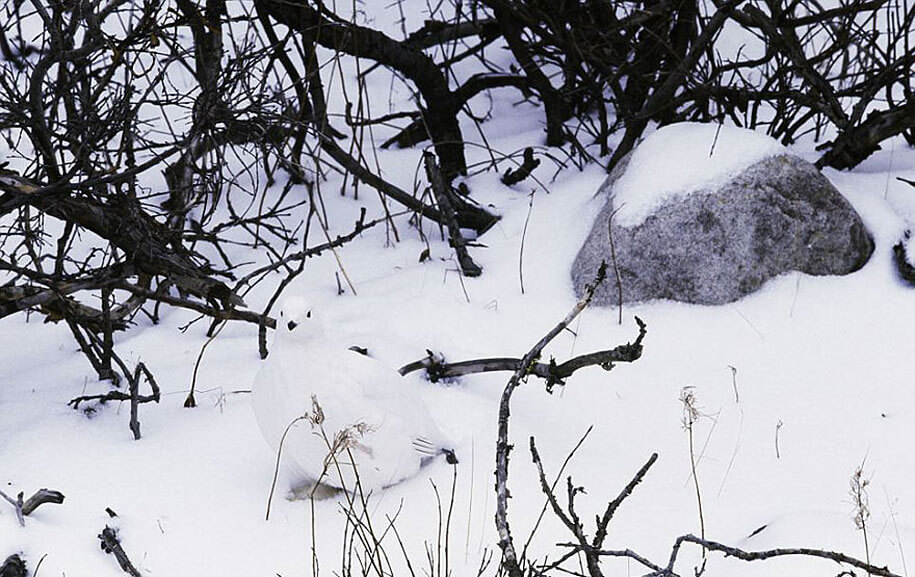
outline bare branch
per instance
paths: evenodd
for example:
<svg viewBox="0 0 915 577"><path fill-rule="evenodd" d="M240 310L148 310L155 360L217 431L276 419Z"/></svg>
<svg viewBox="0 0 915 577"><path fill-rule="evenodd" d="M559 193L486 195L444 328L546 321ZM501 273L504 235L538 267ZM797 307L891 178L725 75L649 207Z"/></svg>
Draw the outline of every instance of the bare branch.
<svg viewBox="0 0 915 577"><path fill-rule="evenodd" d="M596 289L606 276L606 263L603 263L597 272L594 283L586 287L584 296L560 322L534 345L522 359L519 367L509 380L501 396L498 417L498 433L496 447L496 513L495 520L499 538L499 545L503 553L502 564L510 577L523 577L523 571L512 539L508 517L508 498L509 454L512 448L509 442L510 401L514 390L526 379L529 369L547 345L574 320L590 302Z"/></svg>
<svg viewBox="0 0 915 577"><path fill-rule="evenodd" d="M102 550L106 553L113 554L122 570L132 577L141 577L140 573L133 564L124 550L118 537L116 530L107 525L98 536Z"/></svg>
<svg viewBox="0 0 915 577"><path fill-rule="evenodd" d="M453 194L448 183L441 172L431 152L425 152L423 158L425 170L432 190L449 231L449 243L454 249L458 259L462 274L468 277L476 277L482 275L482 270L471 258L467 250L468 243L462 235L452 201Z"/></svg>
<svg viewBox="0 0 915 577"><path fill-rule="evenodd" d="M724 553L726 557L733 557L745 561L754 561L786 556L799 556L820 558L855 567L866 571L871 575L882 577L902 577L885 567L878 567L841 553L817 549L805 548L783 548L760 551L747 551L734 547L728 546L718 542L699 538L693 535L689 534L678 537L674 544L670 560L667 567L650 575L659 577L673 575L673 568L682 543L691 543L699 545L709 550Z"/></svg>
<svg viewBox="0 0 915 577"><path fill-rule="evenodd" d="M577 370L591 366L598 366L606 370L612 369L616 362L633 362L641 356L643 339L647 331L647 326L640 318L634 317L639 328L639 334L633 342L620 345L612 349L580 355L557 365L552 359L549 363L533 362L527 369L526 374L539 377L547 381L547 389L560 385ZM452 363L445 363L441 356L430 352L428 356L401 367L398 371L403 375L420 370L425 370L427 378L433 382L443 379L454 378L478 373L498 371L519 371L522 367L523 359L511 358L491 358L470 360Z"/></svg>

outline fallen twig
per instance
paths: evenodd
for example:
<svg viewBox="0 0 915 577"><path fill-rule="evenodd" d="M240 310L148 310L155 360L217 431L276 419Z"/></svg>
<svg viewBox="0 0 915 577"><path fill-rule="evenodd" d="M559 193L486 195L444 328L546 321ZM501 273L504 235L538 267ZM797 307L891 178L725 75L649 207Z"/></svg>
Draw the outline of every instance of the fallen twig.
<svg viewBox="0 0 915 577"><path fill-rule="evenodd" d="M567 478L568 494L568 502L567 511L563 509L554 493L555 485L550 486L547 481L539 454L536 448L534 437L530 437L530 450L532 459L538 471L541 488L555 514L576 538L577 544L562 544L573 548L556 562L538 568L542 574L559 567L562 562L580 553L584 553L588 572L591 577L603 577L599 565L600 550L607 535L607 526L618 508L644 478L648 471L658 458L658 453L653 453L648 460L634 476L615 499L609 503L603 515L596 519L596 533L590 543L575 509L575 496L585 489L573 486L571 476ZM655 570L660 568L630 551L631 555L627 555Z"/></svg>
<svg viewBox="0 0 915 577"><path fill-rule="evenodd" d="M910 284L915 284L915 267L910 264L907 252L907 243L911 235L910 231L906 231L904 238L894 245L892 249L893 253L893 259L900 277Z"/></svg>
<svg viewBox="0 0 915 577"><path fill-rule="evenodd" d="M856 558L837 552L806 548L782 548L760 551L746 551L717 542L697 537L691 534L687 534L677 538L673 546L670 559L667 567L646 576L662 576L673 575L673 567L682 543L692 543L697 544L710 551L722 552L727 557L733 557L745 561L765 560L776 557L789 556L801 556L821 558L852 566L879 577L902 577L886 568L874 566Z"/></svg>
<svg viewBox="0 0 915 577"><path fill-rule="evenodd" d="M19 522L21 526L25 526L25 522L24 517L29 515L40 506L45 503L49 503L62 504L65 498L63 494L58 491L42 488L37 491L30 497L26 500L23 500L24 493L20 492L15 500L0 490L0 496L14 507Z"/></svg>
<svg viewBox="0 0 915 577"><path fill-rule="evenodd" d="M122 570L133 577L141 577L140 572L136 569L123 549L117 534L117 531L109 526L106 526L98 536L101 549L106 553L113 554Z"/></svg>
<svg viewBox="0 0 915 577"><path fill-rule="evenodd" d="M102 404L111 401L132 401L140 404L150 402L160 402L158 389L156 389L152 395L137 395L135 401L132 400L131 394L118 390L114 390L104 394L80 396L69 401L68 405L72 406L75 410L78 408L80 403L88 401L97 401Z"/></svg>
<svg viewBox="0 0 915 577"><path fill-rule="evenodd" d="M27 571L25 561L17 554L13 554L6 558L0 568L0 577L27 577Z"/></svg>
<svg viewBox="0 0 915 577"><path fill-rule="evenodd" d="M501 179L502 183L508 186L511 186L520 182L529 177L534 169L538 167L541 161L535 158L531 147L526 147L523 153L523 162L517 169L508 169Z"/></svg>
<svg viewBox="0 0 915 577"><path fill-rule="evenodd" d="M646 324L638 317L634 317L639 329L639 336L632 342L620 345L612 349L594 352L578 356L559 364L552 360L548 363L534 362L527 367L526 374L536 376L546 380L548 390L557 385L562 385L566 379L579 369L590 366L599 366L609 371L619 362L633 362L642 355L642 341L647 331ZM403 375L420 370L425 370L427 378L433 382L443 379L454 378L478 373L498 371L518 371L522 366L524 359L502 357L467 360L454 363L446 363L440 354L429 352L428 356L403 366L398 371Z"/></svg>
<svg viewBox="0 0 915 577"><path fill-rule="evenodd" d="M61 492L42 488L37 491L22 504L22 514L27 517L36 509L43 504L48 503L63 504L65 497Z"/></svg>

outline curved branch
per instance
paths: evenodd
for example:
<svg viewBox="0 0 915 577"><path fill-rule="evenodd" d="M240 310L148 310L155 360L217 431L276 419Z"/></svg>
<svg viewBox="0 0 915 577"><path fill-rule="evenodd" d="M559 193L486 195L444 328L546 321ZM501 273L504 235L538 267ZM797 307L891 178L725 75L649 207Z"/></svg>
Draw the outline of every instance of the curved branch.
<svg viewBox="0 0 915 577"><path fill-rule="evenodd" d="M848 128L840 133L833 143L831 149L815 162L818 168L829 166L840 170L854 167L880 148L880 142L915 127L915 100L897 108L872 113L865 121L856 126Z"/></svg>
<svg viewBox="0 0 915 577"><path fill-rule="evenodd" d="M577 370L590 366L599 366L607 370L611 370L616 362L635 362L642 354L642 341L647 331L646 324L638 317L634 318L639 327L639 334L635 341L611 349L594 352L575 357L560 364L535 362L528 367L527 374L546 380L548 390L556 385L560 385ZM425 369L427 378L433 382L443 379L462 377L471 374L500 371L518 371L522 368L523 359L504 357L476 359L446 364L441 356L430 352L427 357L405 365L398 370L403 375Z"/></svg>
<svg viewBox="0 0 915 577"><path fill-rule="evenodd" d="M445 174L450 178L466 172L462 133L457 119L460 103L448 86L447 78L429 56L376 30L340 20L330 20L308 4L307 0L258 0L257 5L262 6L269 15L291 29L313 36L316 42L326 48L357 57L368 58L398 71L415 84L426 105L426 120Z"/></svg>
<svg viewBox="0 0 915 577"><path fill-rule="evenodd" d="M787 556L800 556L821 558L848 565L864 570L870 575L881 577L901 577L886 567L878 567L853 557L837 552L806 548L783 548L760 551L746 551L717 542L699 538L693 535L689 534L678 537L673 547L671 560L665 569L651 575L672 575L674 563L681 544L685 542L699 545L711 551L723 552L725 556L730 556L745 561L765 560L776 557Z"/></svg>

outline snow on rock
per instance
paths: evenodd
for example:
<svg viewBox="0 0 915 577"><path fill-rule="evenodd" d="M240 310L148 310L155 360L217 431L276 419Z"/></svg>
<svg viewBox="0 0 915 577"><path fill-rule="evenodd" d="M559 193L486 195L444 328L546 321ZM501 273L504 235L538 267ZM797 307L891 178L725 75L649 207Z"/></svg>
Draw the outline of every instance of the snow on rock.
<svg viewBox="0 0 915 577"><path fill-rule="evenodd" d="M751 130L722 125L686 122L665 126L645 138L632 154L625 171L613 187L614 202L618 210L614 218L616 223L628 227L638 226L660 206L671 199L698 191L713 191L750 166L767 157L785 153L786 149L775 140L761 133Z"/></svg>
<svg viewBox="0 0 915 577"><path fill-rule="evenodd" d="M572 266L571 274L577 295L583 295L601 262L613 262L620 287L608 282L596 289L593 304L614 305L619 301L636 302L661 298L693 303L718 304L733 302L759 289L767 280L791 270L817 275L845 275L862 268L874 250L873 239L853 207L814 166L793 155L781 155L762 159L713 191L680 198L657 208L641 226L621 227L612 216L616 198L609 198Z"/></svg>

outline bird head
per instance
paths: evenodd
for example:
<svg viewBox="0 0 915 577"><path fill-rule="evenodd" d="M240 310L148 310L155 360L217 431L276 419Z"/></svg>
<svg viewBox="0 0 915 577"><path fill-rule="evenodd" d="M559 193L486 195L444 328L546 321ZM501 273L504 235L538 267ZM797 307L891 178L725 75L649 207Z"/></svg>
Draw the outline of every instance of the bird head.
<svg viewBox="0 0 915 577"><path fill-rule="evenodd" d="M300 297L290 297L284 301L277 324L277 333L287 338L299 340L321 334L323 330L320 322L307 301Z"/></svg>

